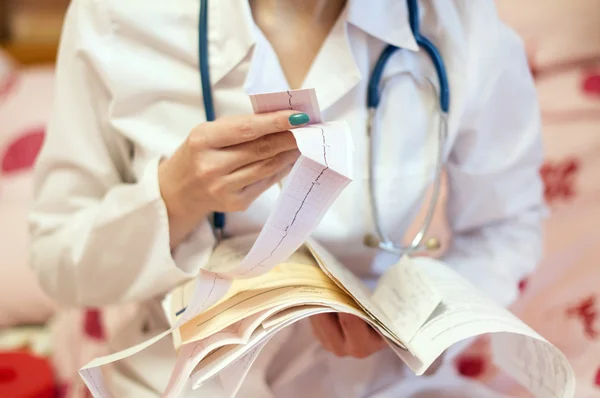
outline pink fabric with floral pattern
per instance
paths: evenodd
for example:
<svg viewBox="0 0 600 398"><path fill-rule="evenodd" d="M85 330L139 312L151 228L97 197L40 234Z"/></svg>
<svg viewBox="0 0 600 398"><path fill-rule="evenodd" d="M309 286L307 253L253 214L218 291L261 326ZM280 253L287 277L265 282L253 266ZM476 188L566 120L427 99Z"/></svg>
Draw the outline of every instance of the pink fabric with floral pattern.
<svg viewBox="0 0 600 398"><path fill-rule="evenodd" d="M0 327L4 327L28 323L43 323L49 318L53 309L51 302L42 293L29 265L27 214L32 198L31 169L43 141L45 126L49 116L53 92L53 70L49 68L39 68L19 71L14 63L0 53L0 254Z"/></svg>
<svg viewBox="0 0 600 398"><path fill-rule="evenodd" d="M577 398L600 397L600 125L600 2L596 0L532 0L525 2L510 0L497 0L501 14L524 38L539 92L543 116L546 161L541 171L545 184L545 194L552 216L545 222L545 248L544 259L538 271L523 284L522 298L512 307L515 313L562 350L567 355L577 374ZM489 359L489 348L486 340L482 339L454 362L463 375L476 378L512 396L528 396L522 390L494 368Z"/></svg>

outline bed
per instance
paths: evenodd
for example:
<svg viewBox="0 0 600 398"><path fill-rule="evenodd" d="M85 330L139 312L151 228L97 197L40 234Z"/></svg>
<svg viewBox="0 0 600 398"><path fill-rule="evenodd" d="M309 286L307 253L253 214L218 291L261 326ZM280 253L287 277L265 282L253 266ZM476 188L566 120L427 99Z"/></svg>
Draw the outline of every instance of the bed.
<svg viewBox="0 0 600 398"><path fill-rule="evenodd" d="M600 93L600 1L590 0L535 0L524 4L510 0L497 0L501 14L524 38L532 70L536 78L543 116L546 162L540 171L544 180L550 216L545 223L545 257L537 272L521 282L522 297L513 307L514 312L566 353L578 376L578 398L600 397L600 236L597 225L600 220ZM26 213L31 199L31 169L42 142L51 107L53 88L53 62L57 44L37 46L13 46L0 53L0 268L0 355L16 351L29 354L46 362L53 375L53 388L60 397L85 397L86 392L77 375L77 369L91 359L106 352L104 342L111 332L103 329L103 318L108 317L126 318L135 308L59 309L42 292L28 266ZM487 341L483 337L449 363L458 373L513 396L526 396L517 385L507 379L491 363ZM432 229L444 234L447 241L442 202ZM9 378L0 358L0 396L4 396L2 386Z"/></svg>

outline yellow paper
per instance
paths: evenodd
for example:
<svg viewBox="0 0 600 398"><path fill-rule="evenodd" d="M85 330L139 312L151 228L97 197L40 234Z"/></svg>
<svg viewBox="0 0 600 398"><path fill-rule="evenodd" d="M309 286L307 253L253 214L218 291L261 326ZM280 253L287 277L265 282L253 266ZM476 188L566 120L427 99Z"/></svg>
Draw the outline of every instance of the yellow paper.
<svg viewBox="0 0 600 398"><path fill-rule="evenodd" d="M198 316L182 325L179 329L178 341L183 344L203 339L255 313L275 307L314 304L347 309L355 312L358 308L353 299L348 296L343 290L322 271L309 251L303 247L290 257L287 262L273 268L270 272L254 278L235 280L227 294L213 306ZM184 307L194 288L188 284L183 286L174 293L172 303L174 309ZM221 258L230 259L235 256L231 256L221 251Z"/></svg>

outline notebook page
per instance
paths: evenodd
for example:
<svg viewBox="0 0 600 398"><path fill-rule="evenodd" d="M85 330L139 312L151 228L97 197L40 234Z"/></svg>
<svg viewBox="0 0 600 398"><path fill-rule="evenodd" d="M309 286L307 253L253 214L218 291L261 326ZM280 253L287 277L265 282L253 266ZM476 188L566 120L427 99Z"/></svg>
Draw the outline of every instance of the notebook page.
<svg viewBox="0 0 600 398"><path fill-rule="evenodd" d="M420 273L422 278L427 278L442 295L441 303L425 323L416 333L409 343L412 356L405 355L401 352L397 352L415 373L421 374L448 348L460 341L483 334L491 333L495 345L496 359L499 366L536 396L552 398L570 398L574 396L574 372L564 355L554 346L506 309L488 298L455 271L438 260L422 257L409 259L415 273Z"/></svg>

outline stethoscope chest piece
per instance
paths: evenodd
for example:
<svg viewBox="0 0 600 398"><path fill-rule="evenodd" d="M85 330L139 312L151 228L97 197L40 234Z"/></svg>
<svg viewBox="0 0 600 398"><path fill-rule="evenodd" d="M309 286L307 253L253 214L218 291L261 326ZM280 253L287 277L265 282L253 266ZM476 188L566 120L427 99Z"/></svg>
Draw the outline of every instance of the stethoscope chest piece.
<svg viewBox="0 0 600 398"><path fill-rule="evenodd" d="M376 234L368 233L363 236L363 242L364 246L374 249L381 249L389 252L393 252L400 255L407 254L412 254L422 252L432 252L441 249L441 241L436 237L429 238L422 244L415 246L409 246L400 250L388 244L376 236Z"/></svg>

